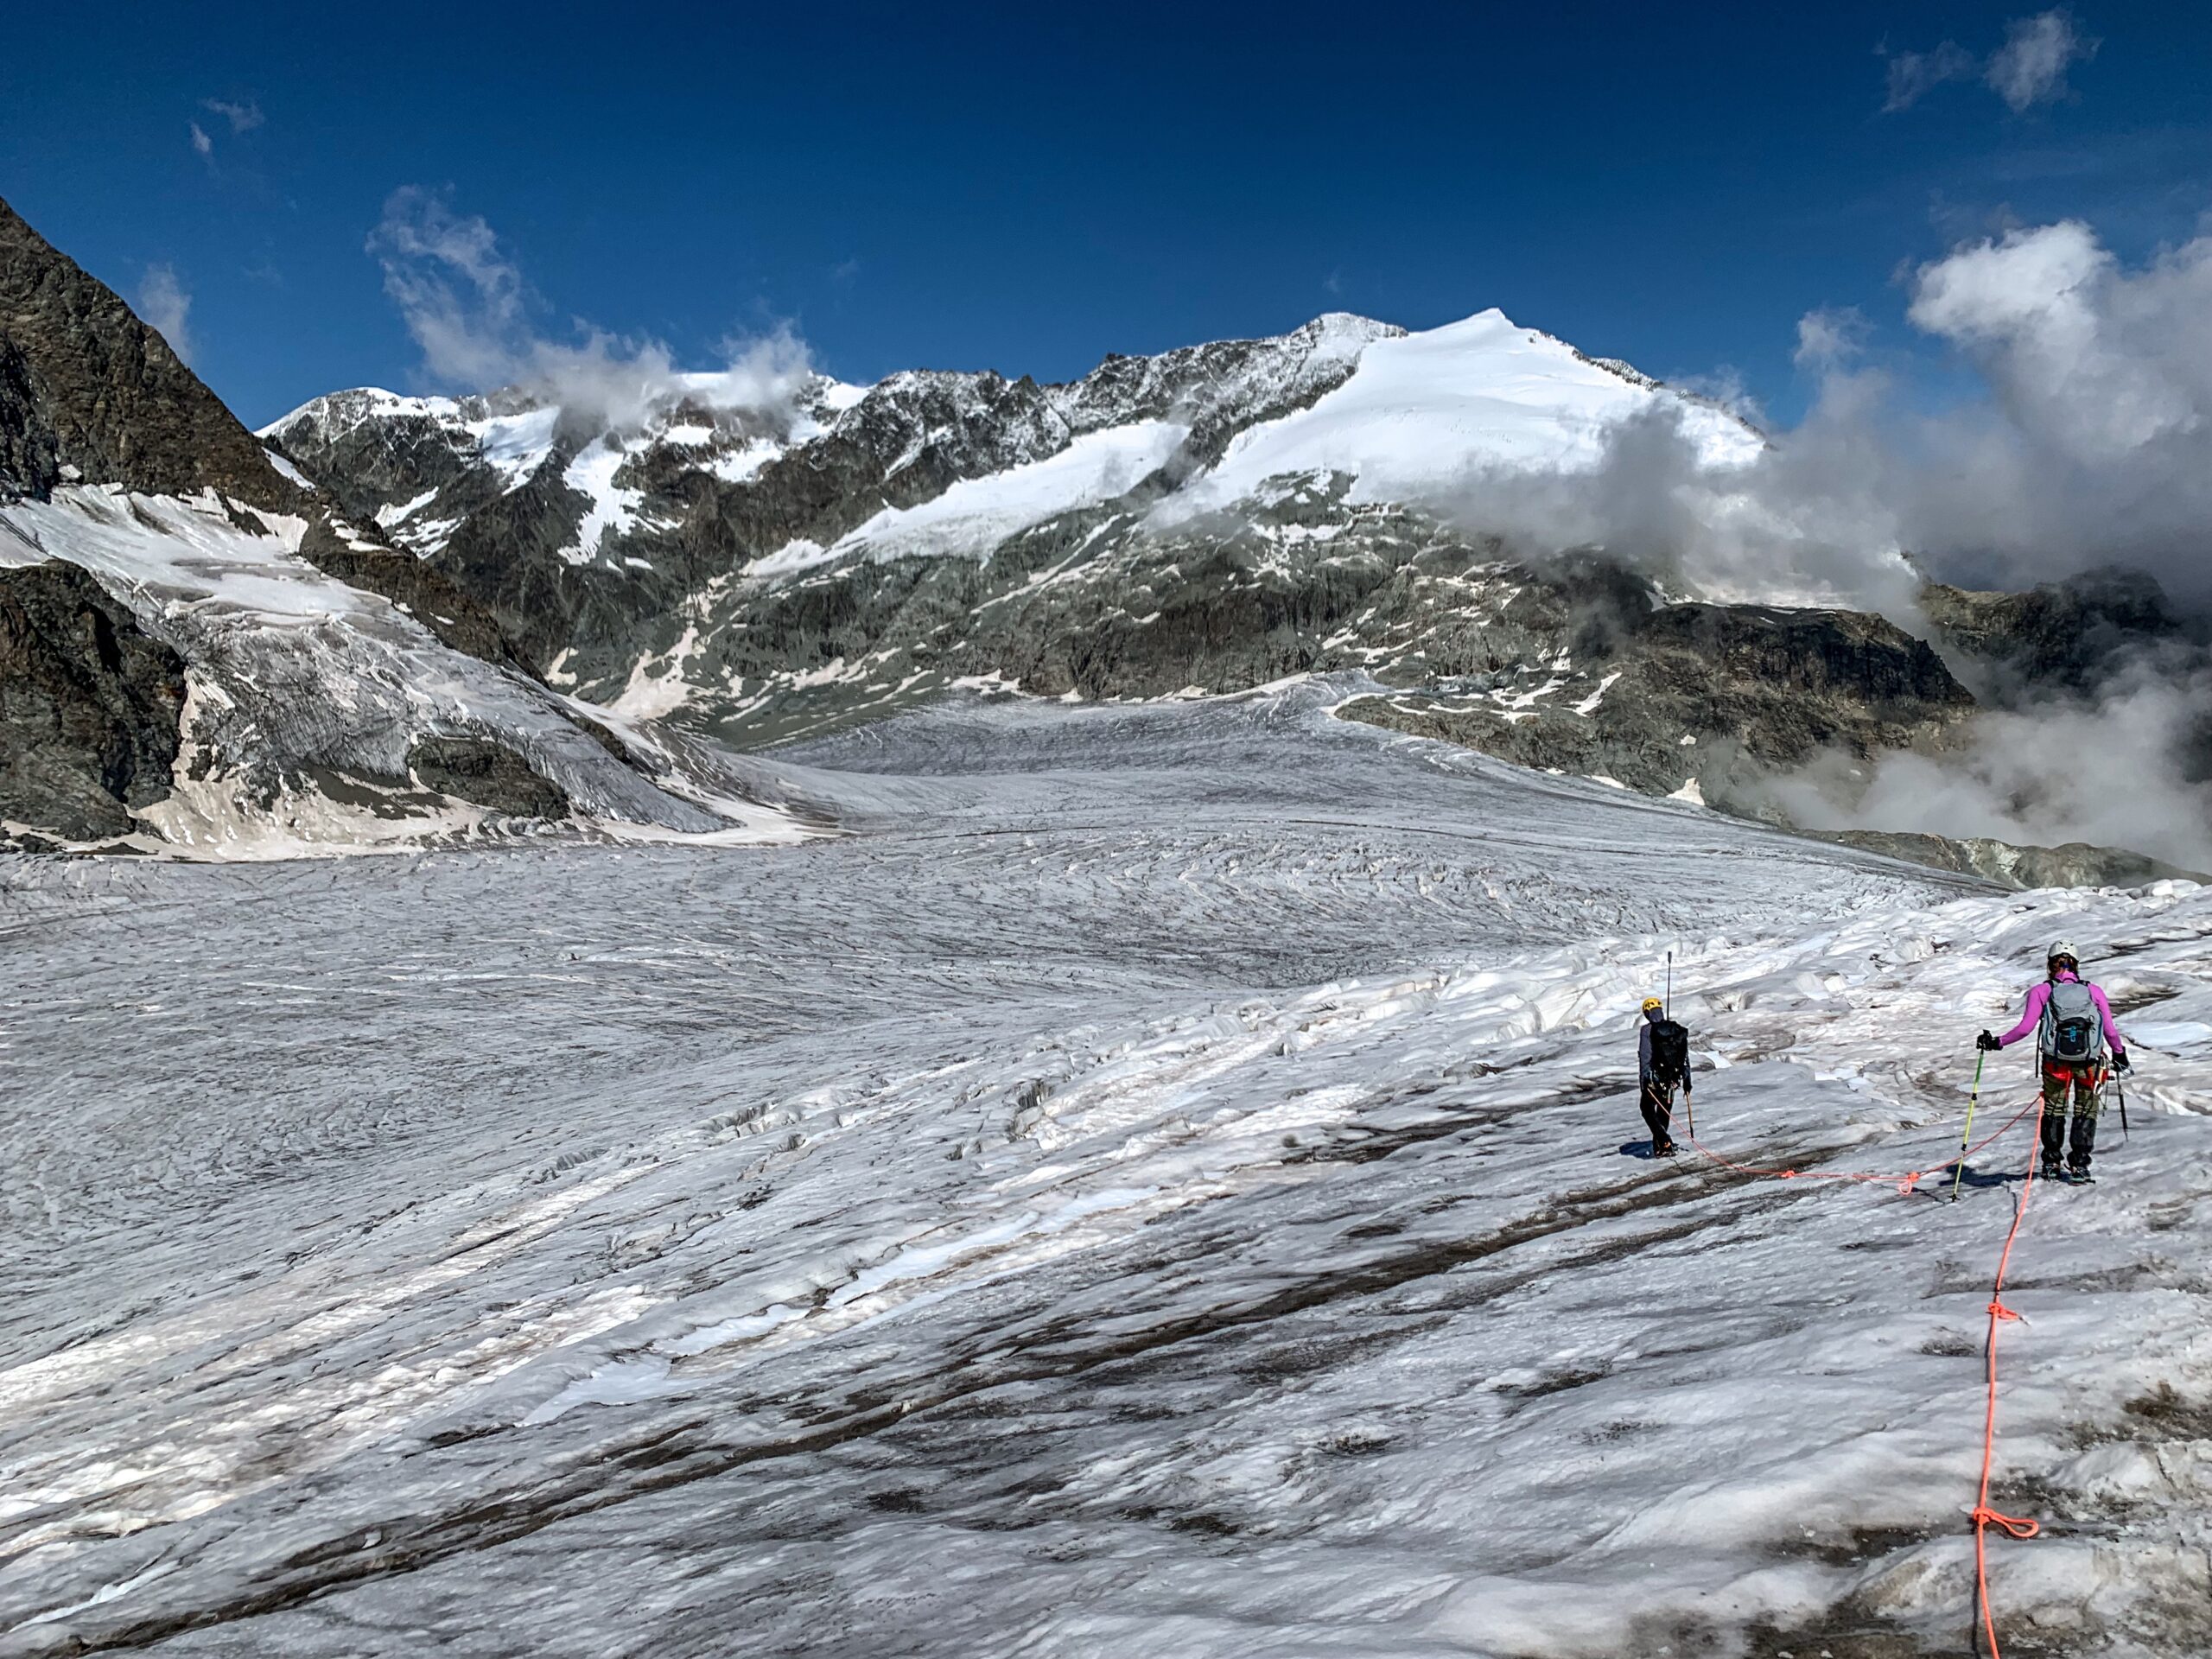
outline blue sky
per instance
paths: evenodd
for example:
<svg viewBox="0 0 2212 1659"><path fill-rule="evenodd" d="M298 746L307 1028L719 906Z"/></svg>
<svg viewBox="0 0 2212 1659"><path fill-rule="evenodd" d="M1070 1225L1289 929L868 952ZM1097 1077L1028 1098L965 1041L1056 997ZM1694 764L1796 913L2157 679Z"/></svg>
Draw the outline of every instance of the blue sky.
<svg viewBox="0 0 2212 1659"><path fill-rule="evenodd" d="M1106 354L1283 330L1329 308L1427 327L1488 306L1669 378L1731 372L1785 419L1807 395L1791 360L1799 316L1820 306L1859 306L1881 352L1910 346L1899 272L1997 227L2077 215L2127 260L2200 232L2212 200L2212 7L2076 7L2059 78L1999 92L1991 62L2035 6L1421 6L1281 4L1259 21L1240 8L874 7L126 7L14 16L0 73L0 190L39 230L127 296L185 312L194 365L251 424L340 385L434 390L366 245L394 191L415 186L486 222L528 283L536 327L565 339L573 321L665 342L685 365L714 366L718 341L789 321L823 368L856 380L918 365L1070 378Z"/></svg>

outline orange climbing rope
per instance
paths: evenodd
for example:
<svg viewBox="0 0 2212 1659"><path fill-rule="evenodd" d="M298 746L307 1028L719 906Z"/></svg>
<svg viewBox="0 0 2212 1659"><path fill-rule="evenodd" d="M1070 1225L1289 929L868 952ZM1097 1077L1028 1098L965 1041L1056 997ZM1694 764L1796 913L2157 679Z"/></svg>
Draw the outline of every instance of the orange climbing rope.
<svg viewBox="0 0 2212 1659"><path fill-rule="evenodd" d="M1988 1307L1989 1325L1986 1340L1986 1402L1984 1449L1976 1507L1974 1510L1978 1605L1980 1623L1988 1637L1990 1659L2001 1659L1989 1598L1987 1582L1986 1529L1993 1523L2017 1539L2034 1538L2040 1530L2038 1521L2005 1516L1988 1506L1995 1440L1998 1385L1997 1340L1999 1324L2021 1318L2003 1303L2001 1294L2012 1251L2032 1192L2039 1151L2043 1101L2039 1093L2036 1103L2037 1133L2031 1146L2027 1174L2000 1256Z"/></svg>
<svg viewBox="0 0 2212 1659"><path fill-rule="evenodd" d="M1738 1173L1789 1179L1892 1184L1903 1193L1910 1193L1924 1176L1963 1162L1996 1141L2043 1105L2039 1092L2028 1104L1983 1139L1961 1150L1955 1159L1947 1159L1936 1166L1902 1175L1870 1172L1805 1171L1792 1167L1782 1168L1740 1164L1721 1156L1697 1139L1693 1129L1686 1127L1684 1135L1702 1155L1719 1165Z"/></svg>
<svg viewBox="0 0 2212 1659"><path fill-rule="evenodd" d="M2031 1141L2026 1181L2016 1202L2014 1215L2001 1252L1987 1308L1989 1327L1986 1343L1986 1398L1983 1456L1976 1504L1972 1513L1975 1545L1977 1624L1988 1638L1989 1659L2001 1659L1987 1586L1986 1531L1993 1524L2017 1539L2034 1538L2041 1529L2037 1520L2009 1516L1991 1508L1988 1501L1993 1466L1998 1396L1997 1334L1999 1323L2021 1319L2002 1301L2002 1291L2013 1248L2031 1194L2040 1147L2040 1127L2045 1103L2039 1089L2028 1104L1981 1141L1962 1149L1956 1160L1960 1166L2034 1113L2037 1132ZM1899 1176L1865 1172L1825 1172L1744 1165L1722 1157L1698 1140L1689 1124L1685 1098L1685 1136L1702 1155L1728 1170L1783 1179L1894 1183L1904 1195L1911 1193L1929 1169ZM1951 1166L1948 1158L1937 1169Z"/></svg>

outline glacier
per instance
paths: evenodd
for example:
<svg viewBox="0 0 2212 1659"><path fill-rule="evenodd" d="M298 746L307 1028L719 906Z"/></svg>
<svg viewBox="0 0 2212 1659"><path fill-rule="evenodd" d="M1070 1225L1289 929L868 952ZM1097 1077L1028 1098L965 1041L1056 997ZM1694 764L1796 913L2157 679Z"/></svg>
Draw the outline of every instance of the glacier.
<svg viewBox="0 0 2212 1659"><path fill-rule="evenodd" d="M2035 1541L1993 1540L1992 1604L2009 1654L2206 1652L2212 1141L2212 893L2190 884L2020 894L1329 717L1325 686L1114 709L962 700L741 763L756 791L839 831L769 847L546 845L250 865L23 858L0 862L0 929L16 967L0 1029L0 1654L1488 1656L1959 1652L1970 1612L1986 1302L2029 1156L2024 1122L1986 1149L1948 1203L1974 1032L2016 1005L2054 931L2076 937L2139 1044L2130 1135L2107 1117L2097 1187L2034 1190L2012 1266L1995 1503L2044 1522ZM1668 974L1696 1045L1695 1135L1730 1163L1898 1179L1815 1182L1640 1156L1632 1022ZM1980 1122L1993 1130L2029 1101L2014 1055L1984 1077Z"/></svg>
<svg viewBox="0 0 2212 1659"><path fill-rule="evenodd" d="M569 717L573 706L550 690L443 645L420 616L378 595L328 577L298 555L307 521L276 512L250 514L211 490L192 498L144 495L111 486L71 485L47 501L14 500L0 511L0 569L64 559L92 572L155 635L174 645L191 664L180 756L170 798L138 814L148 828L130 838L130 849L151 854L276 859L413 845L433 835L464 836L498 827L493 814L455 799L427 810L368 785L349 791L371 804L340 802L297 777L303 762L354 770L369 779L407 779L409 746L420 734L489 735L513 743L581 806L594 830L621 836L683 835L779 840L805 832L780 815L743 801L685 797L686 779L665 779L673 794L618 760Z"/></svg>

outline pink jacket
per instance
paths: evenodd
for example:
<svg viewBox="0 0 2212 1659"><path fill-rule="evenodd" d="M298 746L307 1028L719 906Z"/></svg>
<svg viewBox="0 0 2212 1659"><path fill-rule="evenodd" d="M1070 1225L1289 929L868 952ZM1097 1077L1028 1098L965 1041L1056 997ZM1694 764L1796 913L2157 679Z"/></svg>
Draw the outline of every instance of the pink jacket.
<svg viewBox="0 0 2212 1659"><path fill-rule="evenodd" d="M2016 1027L1997 1038L2000 1047L2006 1047L2036 1031L2050 998L2050 982L2035 985L2028 994L2024 1014ZM2114 1057L2126 1054L2126 1043L2115 1025L2106 995L2100 987L2091 984L2088 988L2101 1017L2105 1040ZM2062 970L2056 979L2079 982L2077 974Z"/></svg>

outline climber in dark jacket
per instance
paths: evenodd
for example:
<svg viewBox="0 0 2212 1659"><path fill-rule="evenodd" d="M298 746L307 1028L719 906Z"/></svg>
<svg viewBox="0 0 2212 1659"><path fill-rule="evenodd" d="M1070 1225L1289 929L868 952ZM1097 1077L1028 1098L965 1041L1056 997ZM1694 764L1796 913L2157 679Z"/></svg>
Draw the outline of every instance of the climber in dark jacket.
<svg viewBox="0 0 2212 1659"><path fill-rule="evenodd" d="M1659 998L1646 998L1643 1005L1643 1019L1639 1027L1640 1110L1652 1135L1652 1156L1672 1157L1677 1150L1670 1134L1673 1090L1680 1084L1687 1108L1693 1090L1688 1063L1688 1033L1685 1028L1669 1020Z"/></svg>

